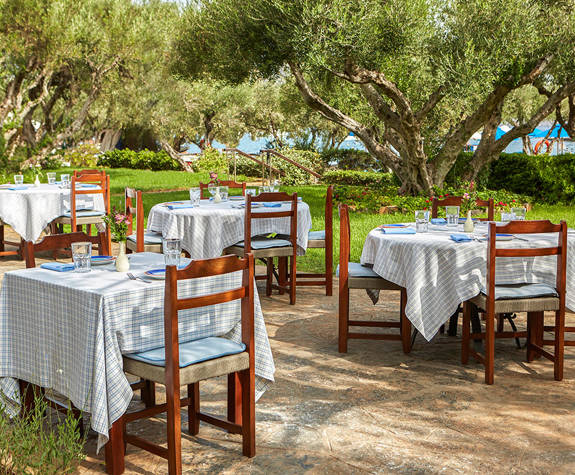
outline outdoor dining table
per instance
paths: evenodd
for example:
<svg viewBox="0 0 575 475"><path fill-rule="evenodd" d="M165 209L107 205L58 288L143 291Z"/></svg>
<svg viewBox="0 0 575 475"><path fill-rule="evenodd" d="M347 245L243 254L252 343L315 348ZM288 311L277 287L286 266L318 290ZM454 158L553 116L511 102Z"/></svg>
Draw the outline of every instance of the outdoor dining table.
<svg viewBox="0 0 575 475"><path fill-rule="evenodd" d="M428 232L411 234L385 234L380 227L372 230L365 239L360 264L371 266L376 273L385 279L405 288L407 293L406 316L423 336L430 341L461 303L479 294L485 284L487 261L487 222L477 222L470 242L456 242L449 237L455 233L462 233L463 227L454 228L430 224ZM496 284L544 283L556 286L556 255L532 258L498 258L496 270ZM524 248L557 246L558 234L522 234L507 241L497 241L497 248ZM568 242L566 304L569 309L575 310L575 260L568 255L575 255L575 234L569 233ZM370 296L377 302L378 293L371 291ZM415 229L415 223L410 225Z"/></svg>
<svg viewBox="0 0 575 475"><path fill-rule="evenodd" d="M215 203L209 200L201 200L200 206L185 205L173 206L171 210L168 204L164 203L156 205L150 210L147 226L148 231L161 233L165 239L175 238L181 240L182 246L194 259L216 257L221 255L223 250L243 240L244 236L245 209L242 201L232 200ZM304 255L308 242L308 234L312 225L311 215L309 207L305 202L298 202L297 233L298 255ZM290 235L290 218L283 218L258 219L252 221L252 236L274 233ZM254 213L286 211L292 206L288 203L280 203L280 207L263 207L253 208Z"/></svg>
<svg viewBox="0 0 575 475"><path fill-rule="evenodd" d="M6 272L0 292L0 401L9 402L12 409L16 411L19 391L16 378L54 390L67 398L79 409L90 414L91 426L99 435L98 450L106 442L112 425L125 413L134 393L123 370L122 355L164 346L163 306L165 285L163 280L152 280L148 283L129 279L126 273L117 272L112 264L95 267L88 273L60 272L39 268ZM233 301L222 304L179 312L180 341L184 342L212 336L223 336L241 343L240 301ZM258 295L256 288L254 302L256 399L260 397L273 381L275 368ZM238 287L241 283L241 272L182 281L178 293L183 297L201 296ZM151 269L164 267L164 256L152 253L130 254L131 273L137 277ZM182 265L190 261L182 259Z"/></svg>
<svg viewBox="0 0 575 475"><path fill-rule="evenodd" d="M36 241L49 223L70 211L70 188L55 184L40 184L39 186L29 185L17 186L8 184L0 186L0 222L8 225L26 241ZM105 211L104 199L100 193L93 196L89 195L82 195L82 198L77 200L76 209L94 209L100 211Z"/></svg>

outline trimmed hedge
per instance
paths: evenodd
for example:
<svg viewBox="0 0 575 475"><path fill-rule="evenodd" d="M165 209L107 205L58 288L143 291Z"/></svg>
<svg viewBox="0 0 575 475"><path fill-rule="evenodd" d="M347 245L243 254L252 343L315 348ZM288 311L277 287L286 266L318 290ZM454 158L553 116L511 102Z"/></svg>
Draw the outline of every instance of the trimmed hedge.
<svg viewBox="0 0 575 475"><path fill-rule="evenodd" d="M369 172L350 170L330 170L323 173L322 181L327 184L334 184L362 186L362 185L371 186L398 186L394 174L390 173Z"/></svg>
<svg viewBox="0 0 575 475"><path fill-rule="evenodd" d="M173 159L164 151L156 152L145 149L140 151L136 151L128 149L121 150L116 149L106 152L99 156L97 165L103 167L116 168L149 169L154 171L167 170L181 170L181 166L177 161Z"/></svg>

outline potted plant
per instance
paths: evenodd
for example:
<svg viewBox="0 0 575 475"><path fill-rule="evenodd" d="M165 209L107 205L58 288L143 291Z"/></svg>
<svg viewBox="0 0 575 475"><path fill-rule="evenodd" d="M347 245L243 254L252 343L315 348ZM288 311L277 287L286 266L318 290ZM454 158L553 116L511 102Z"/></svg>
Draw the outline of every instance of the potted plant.
<svg viewBox="0 0 575 475"><path fill-rule="evenodd" d="M112 236L112 240L119 243L119 252L115 262L116 270L120 272L126 272L130 269L129 261L126 254L126 242L128 229L129 217L114 210L110 213L102 218Z"/></svg>

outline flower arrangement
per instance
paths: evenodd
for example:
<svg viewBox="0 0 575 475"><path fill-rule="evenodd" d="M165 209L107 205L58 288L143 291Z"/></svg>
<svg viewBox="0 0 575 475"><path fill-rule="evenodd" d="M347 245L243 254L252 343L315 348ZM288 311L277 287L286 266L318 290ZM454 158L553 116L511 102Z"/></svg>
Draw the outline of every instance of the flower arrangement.
<svg viewBox="0 0 575 475"><path fill-rule="evenodd" d="M127 237L128 227L130 219L128 215L117 212L115 209L110 213L103 217L103 221L111 232L113 241L118 242L122 242L126 241Z"/></svg>
<svg viewBox="0 0 575 475"><path fill-rule="evenodd" d="M212 183L216 185L219 185L220 180L218 178L218 173L212 171L212 172L209 173L210 181Z"/></svg>
<svg viewBox="0 0 575 475"><path fill-rule="evenodd" d="M476 202L478 198L477 190L476 189L475 184L472 180L466 187L466 191L462 194L462 200L460 208L462 212L466 214L467 212L475 210L477 206Z"/></svg>

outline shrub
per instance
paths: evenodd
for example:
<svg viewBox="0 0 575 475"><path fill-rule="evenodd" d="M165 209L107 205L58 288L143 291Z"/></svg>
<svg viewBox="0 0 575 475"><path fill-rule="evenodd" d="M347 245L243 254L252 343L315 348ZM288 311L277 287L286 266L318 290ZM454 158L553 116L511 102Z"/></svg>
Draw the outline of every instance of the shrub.
<svg viewBox="0 0 575 475"><path fill-rule="evenodd" d="M98 166L114 168L149 169L154 171L167 170L181 170L180 164L169 156L165 151L156 152L145 149L141 151L136 151L128 149L119 150L115 149L100 155L97 162Z"/></svg>
<svg viewBox="0 0 575 475"><path fill-rule="evenodd" d="M345 149L337 149L327 149L321 152L321 157L325 166L331 166L339 168L337 169L372 171L386 171L382 164L369 153L363 150Z"/></svg>
<svg viewBox="0 0 575 475"><path fill-rule="evenodd" d="M75 147L61 150L59 153L61 157L61 162L69 163L69 166L74 168L79 167L95 167L98 161L98 156L99 151L98 147L92 144L82 144Z"/></svg>
<svg viewBox="0 0 575 475"><path fill-rule="evenodd" d="M229 174L228 160L225 154L213 148L206 148L199 157L199 158L194 161L192 165L195 172L215 172L219 174Z"/></svg>
<svg viewBox="0 0 575 475"><path fill-rule="evenodd" d="M388 187L393 186L397 186L396 179L392 173L367 172L351 170L332 170L324 172L322 179L324 183L330 184L355 185L359 186L363 185L372 186L384 186Z"/></svg>

